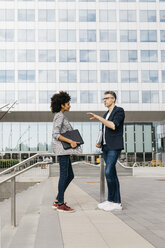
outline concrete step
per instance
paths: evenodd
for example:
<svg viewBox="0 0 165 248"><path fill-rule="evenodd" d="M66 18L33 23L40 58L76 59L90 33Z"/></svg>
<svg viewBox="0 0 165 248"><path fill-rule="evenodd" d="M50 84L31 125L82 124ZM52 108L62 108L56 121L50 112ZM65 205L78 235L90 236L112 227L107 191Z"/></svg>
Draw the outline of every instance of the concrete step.
<svg viewBox="0 0 165 248"><path fill-rule="evenodd" d="M52 209L51 205L55 197L54 184L51 182L55 179L49 179L44 182L37 184L26 191L17 194L17 227L13 228L11 227L10 218L10 199L6 200L1 204L0 209L1 213L3 213L2 228L1 237L2 235L2 248L51 248L53 247L58 248L63 248L63 243L60 225L59 220L58 212Z"/></svg>
<svg viewBox="0 0 165 248"><path fill-rule="evenodd" d="M52 209L51 206L55 198L55 194L54 185L51 183L56 179L48 179L46 183L45 192L43 197L41 206L40 211L40 216L37 233L36 234L36 238L34 248L50 248L54 247L55 248L63 248L63 242L59 220L58 212L57 211Z"/></svg>
<svg viewBox="0 0 165 248"><path fill-rule="evenodd" d="M12 240L13 236L16 232L18 228L19 227L13 228L11 225L11 201L10 199L6 199L6 200L0 203L1 223L1 242L2 248L8 248L8 247ZM30 203L34 201L33 200L36 196L37 198L38 192L37 190L39 187L41 192L42 184L37 184L31 187L27 190L17 194L16 197L16 215L17 225L20 225L21 221L21 220L25 214L28 208Z"/></svg>
<svg viewBox="0 0 165 248"><path fill-rule="evenodd" d="M15 234L16 228L11 227L11 199L7 199L0 203L0 209L1 217L0 215L1 227L1 246L7 248L13 235ZM17 217L17 223L19 223L26 210L28 206L27 201L26 203L25 199L28 199L29 195L32 195L31 191L35 189L38 185L34 185L27 190L21 193L18 193L16 197L17 207L16 213Z"/></svg>
<svg viewBox="0 0 165 248"><path fill-rule="evenodd" d="M36 233L37 231L40 213L40 208L42 200L45 184L44 182L43 184L37 185L39 186L32 190L31 195L27 196L26 198L23 194L22 197L27 205L26 211L23 215L19 222L19 225L15 228L17 229L15 234L12 238L12 240L9 246L9 248L17 248L22 247L27 248L34 247ZM23 204L21 207L24 208Z"/></svg>

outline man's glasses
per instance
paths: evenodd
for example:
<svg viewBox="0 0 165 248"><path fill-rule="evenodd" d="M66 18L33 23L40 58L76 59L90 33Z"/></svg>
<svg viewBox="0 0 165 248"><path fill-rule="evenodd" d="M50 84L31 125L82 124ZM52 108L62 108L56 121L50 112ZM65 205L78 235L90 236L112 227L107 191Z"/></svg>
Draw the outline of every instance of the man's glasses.
<svg viewBox="0 0 165 248"><path fill-rule="evenodd" d="M102 99L105 101L109 99L114 99L114 97L106 97Z"/></svg>

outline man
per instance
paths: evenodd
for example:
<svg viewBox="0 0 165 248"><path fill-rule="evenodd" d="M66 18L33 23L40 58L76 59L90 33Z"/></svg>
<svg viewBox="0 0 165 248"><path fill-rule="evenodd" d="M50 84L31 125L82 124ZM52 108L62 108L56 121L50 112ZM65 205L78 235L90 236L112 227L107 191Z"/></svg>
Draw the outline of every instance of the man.
<svg viewBox="0 0 165 248"><path fill-rule="evenodd" d="M120 187L118 178L116 170L116 163L119 156L123 148L123 127L125 115L123 108L115 106L116 96L115 92L111 91L106 91L104 94L104 104L109 110L104 114L103 118L93 113L87 113L92 116L90 119L96 119L102 123L102 139L101 144L96 144L96 148L102 148L103 152L103 156L106 164L105 170L105 174L107 183L108 193L108 198L105 202L98 204L98 208L107 211L118 210L122 210L121 200L120 193Z"/></svg>

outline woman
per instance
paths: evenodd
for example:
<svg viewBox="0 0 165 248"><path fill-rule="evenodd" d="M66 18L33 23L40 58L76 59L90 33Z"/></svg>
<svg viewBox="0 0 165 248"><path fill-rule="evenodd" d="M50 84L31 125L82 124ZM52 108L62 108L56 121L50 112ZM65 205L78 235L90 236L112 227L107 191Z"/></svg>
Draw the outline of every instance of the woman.
<svg viewBox="0 0 165 248"><path fill-rule="evenodd" d="M52 143L52 148L53 152L57 157L58 155L60 170L60 174L58 186L58 193L56 199L51 207L56 209L59 211L73 212L75 210L66 205L64 201L64 195L65 191L72 180L73 180L74 176L70 158L70 155L74 154L78 154L81 153L81 149L77 142L74 141L66 138L61 135L64 132L73 130L73 129L70 123L64 114L65 111L69 112L69 111L71 107L70 102L71 98L69 94L66 92L61 91L58 93L53 95L51 99L51 111L56 114L55 115L53 121ZM64 150L61 140L65 142L70 143L70 144L72 148L67 150Z"/></svg>

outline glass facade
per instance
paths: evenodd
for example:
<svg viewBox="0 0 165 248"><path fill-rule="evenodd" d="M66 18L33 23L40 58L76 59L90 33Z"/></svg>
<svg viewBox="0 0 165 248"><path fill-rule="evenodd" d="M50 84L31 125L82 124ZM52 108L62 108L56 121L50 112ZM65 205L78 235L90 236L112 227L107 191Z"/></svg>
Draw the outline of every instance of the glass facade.
<svg viewBox="0 0 165 248"><path fill-rule="evenodd" d="M0 101L1 105L17 100L18 104L12 111L50 111L50 99L53 94L61 90L70 92L73 111L106 111L102 100L105 90L113 90L118 94L117 105L121 106L127 111L165 111L165 71L164 67L165 59L165 13L164 0L46 0L0 0L0 40L1 44L0 53ZM125 138L125 152L146 152L144 147L144 130L143 126L133 124L125 128L126 133L131 132ZM40 139L28 135L29 142L23 146L37 149L46 149L50 146L49 135L45 133L50 129L51 123L46 123L39 126L39 123L31 123L29 128L39 135ZM19 138L28 127L28 124L19 123L6 123L7 132L12 129L12 137L15 129L19 134ZM76 123L85 132L89 127L89 123ZM91 128L91 139L94 143L94 134L98 127L93 124ZM10 146L5 143L5 147L17 147L13 138ZM151 140L146 141L148 145Z"/></svg>
<svg viewBox="0 0 165 248"><path fill-rule="evenodd" d="M26 123L5 123L1 122L0 125L0 150L2 151L10 152L19 151L23 152L30 151L47 151L51 152L52 127L52 123L34 123L30 122ZM155 145L152 133L153 129L153 125L150 123L146 124L140 123L142 124L125 124L124 129L124 151L122 152L130 153L134 152L138 153L147 152L152 153L153 149L157 149L153 146ZM89 153L89 151L95 154L98 150L95 145L97 139L98 131L100 127L100 123L78 122L74 122L76 123L71 123L74 129L79 129L84 141L83 149L83 153Z"/></svg>

